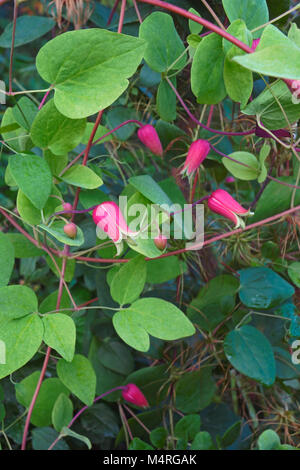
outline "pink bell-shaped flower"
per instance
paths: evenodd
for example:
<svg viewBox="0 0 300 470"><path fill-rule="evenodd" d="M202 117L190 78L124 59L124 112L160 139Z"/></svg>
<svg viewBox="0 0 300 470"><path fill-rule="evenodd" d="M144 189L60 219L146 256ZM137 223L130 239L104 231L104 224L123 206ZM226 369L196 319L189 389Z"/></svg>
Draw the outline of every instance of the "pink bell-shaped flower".
<svg viewBox="0 0 300 470"><path fill-rule="evenodd" d="M197 170L207 156L210 150L210 143L205 140L199 139L192 143L189 149L188 154L181 173L185 175L190 176Z"/></svg>
<svg viewBox="0 0 300 470"><path fill-rule="evenodd" d="M168 238L161 233L154 238L154 242L157 248L162 251L166 248L168 239L166 239Z"/></svg>
<svg viewBox="0 0 300 470"><path fill-rule="evenodd" d="M114 242L117 248L118 254L119 254L122 247L122 240L128 236L132 236L133 237L138 234L131 231L128 226L124 217L119 207L116 203L111 201L107 201L100 204L94 208L93 213L93 219L97 227L97 234L99 238L103 238L101 233L105 232L110 239Z"/></svg>
<svg viewBox="0 0 300 470"><path fill-rule="evenodd" d="M159 137L156 130L155 129L152 125L149 124L142 126L139 128L137 133L140 140L146 147L150 149L152 153L161 157L163 156L163 148Z"/></svg>
<svg viewBox="0 0 300 470"><path fill-rule="evenodd" d="M131 383L127 385L126 385L123 390L122 392L122 396L125 400L138 406L144 408L149 407L148 401L144 395L141 391L135 384Z"/></svg>
<svg viewBox="0 0 300 470"><path fill-rule="evenodd" d="M226 191L222 189L218 189L212 193L208 199L208 206L210 210L234 222L235 224L235 228L238 228L240 226L244 226L244 222L239 218L243 216L249 215L250 212L244 208Z"/></svg>

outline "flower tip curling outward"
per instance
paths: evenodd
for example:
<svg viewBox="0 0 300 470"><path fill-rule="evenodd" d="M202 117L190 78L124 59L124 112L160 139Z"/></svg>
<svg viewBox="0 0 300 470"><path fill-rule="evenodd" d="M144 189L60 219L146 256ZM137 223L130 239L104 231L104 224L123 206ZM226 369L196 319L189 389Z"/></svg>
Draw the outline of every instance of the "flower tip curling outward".
<svg viewBox="0 0 300 470"><path fill-rule="evenodd" d="M163 148L159 137L156 130L152 125L148 124L147 125L141 126L138 131L137 133L140 140L146 147L150 149L152 153L161 157L163 156Z"/></svg>
<svg viewBox="0 0 300 470"><path fill-rule="evenodd" d="M199 167L205 159L209 153L211 146L207 140L199 139L192 143L189 149L187 157L182 170L180 174L185 174L190 177Z"/></svg>
<svg viewBox="0 0 300 470"><path fill-rule="evenodd" d="M244 225L244 223L240 217L246 216L250 214L250 211L244 208L226 191L221 189L216 189L210 196L208 200L208 206L210 210L234 222L235 224L235 228L237 228Z"/></svg>
<svg viewBox="0 0 300 470"><path fill-rule="evenodd" d="M135 384L131 383L125 386L122 392L122 397L127 401L136 405L140 407L146 408L150 406L146 398L139 388L135 385Z"/></svg>

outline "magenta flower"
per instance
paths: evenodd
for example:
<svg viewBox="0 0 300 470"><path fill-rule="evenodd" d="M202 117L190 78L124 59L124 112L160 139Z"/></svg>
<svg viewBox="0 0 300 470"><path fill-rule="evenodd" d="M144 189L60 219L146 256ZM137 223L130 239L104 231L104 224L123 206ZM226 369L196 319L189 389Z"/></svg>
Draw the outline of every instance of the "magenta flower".
<svg viewBox="0 0 300 470"><path fill-rule="evenodd" d="M226 176L225 183L230 184L235 182L235 178L232 176L228 176L227 178Z"/></svg>
<svg viewBox="0 0 300 470"><path fill-rule="evenodd" d="M122 395L125 400L136 405L144 408L149 407L148 401L144 395L141 391L135 384L131 383L124 387L124 390L122 391Z"/></svg>
<svg viewBox="0 0 300 470"><path fill-rule="evenodd" d="M199 139L192 143L189 149L188 154L181 173L185 175L190 176L197 170L207 156L210 150L210 143L205 140Z"/></svg>
<svg viewBox="0 0 300 470"><path fill-rule="evenodd" d="M284 81L287 85L292 94L298 99L300 99L300 80L298 80L284 79Z"/></svg>
<svg viewBox="0 0 300 470"><path fill-rule="evenodd" d="M159 137L155 129L152 125L146 124L148 125L141 126L138 131L137 133L140 140L146 147L150 149L152 153L161 157L163 156L163 148Z"/></svg>
<svg viewBox="0 0 300 470"><path fill-rule="evenodd" d="M122 247L122 240L128 236L134 237L137 234L131 231L128 226L124 217L119 207L116 203L111 201L108 201L97 205L93 211L93 219L97 227L97 237L102 238L103 231L115 244L117 249L118 255L121 251Z"/></svg>
<svg viewBox="0 0 300 470"><path fill-rule="evenodd" d="M239 218L243 216L249 215L250 212L244 208L226 191L221 189L216 189L210 196L208 200L208 206L210 210L234 222L235 224L235 228L238 228L240 226L244 226L244 222Z"/></svg>

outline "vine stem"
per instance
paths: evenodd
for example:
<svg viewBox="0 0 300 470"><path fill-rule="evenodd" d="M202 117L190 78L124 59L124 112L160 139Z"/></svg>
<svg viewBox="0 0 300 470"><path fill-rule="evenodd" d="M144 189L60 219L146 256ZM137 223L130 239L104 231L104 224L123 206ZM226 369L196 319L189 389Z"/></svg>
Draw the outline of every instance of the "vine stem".
<svg viewBox="0 0 300 470"><path fill-rule="evenodd" d="M121 7L120 15L119 20L118 29L118 33L122 33L123 26L125 13L126 5L127 0L122 0Z"/></svg>
<svg viewBox="0 0 300 470"><path fill-rule="evenodd" d="M125 386L118 386L102 394L94 399L93 404L94 404L101 399L102 399L106 396L116 391L123 390L125 389ZM67 428L70 428L78 418L85 410L89 408L90 407L86 405L77 412L67 426ZM64 436L60 435L53 441L53 443L49 446L48 450L52 450L57 442Z"/></svg>
<svg viewBox="0 0 300 470"><path fill-rule="evenodd" d="M190 118L198 125L208 131L215 134L233 136L244 136L251 135L255 133L255 129L249 131L241 132L232 132L220 131L213 129L208 126L205 125L198 120L191 112L180 95L175 87L171 81L168 77L165 77L167 82L174 92L177 98Z"/></svg>
<svg viewBox="0 0 300 470"><path fill-rule="evenodd" d="M14 51L15 37L16 25L18 9L18 0L14 0L13 22L11 49L10 54L9 76L9 94L12 94L12 81L13 63L13 57Z"/></svg>
<svg viewBox="0 0 300 470"><path fill-rule="evenodd" d="M26 450L26 444L29 427L32 414L39 392L46 372L52 348L48 347L38 382L33 396L29 407L24 428L21 450ZM63 291L65 271L66 271L67 258L66 257L63 259L61 275L59 285L57 300L56 306L56 310L59 310ZM69 247L65 245L66 254L68 255Z"/></svg>
<svg viewBox="0 0 300 470"><path fill-rule="evenodd" d="M128 120L120 124L113 129L109 131L98 139L96 141L92 142L92 146L96 145L98 143L102 140L118 130L119 129L124 126L131 123L134 123L140 126L144 125L140 122L140 121L132 119L133 120ZM59 176L61 177L66 171L84 155L86 150L84 150L74 158L62 171Z"/></svg>
<svg viewBox="0 0 300 470"><path fill-rule="evenodd" d="M196 22L202 25L208 29L216 33L229 41L244 51L248 53L253 53L252 49L247 45L216 25L200 17L181 8L167 2L159 0L138 0L138 2L149 4L156 6L163 9L168 10L179 15Z"/></svg>

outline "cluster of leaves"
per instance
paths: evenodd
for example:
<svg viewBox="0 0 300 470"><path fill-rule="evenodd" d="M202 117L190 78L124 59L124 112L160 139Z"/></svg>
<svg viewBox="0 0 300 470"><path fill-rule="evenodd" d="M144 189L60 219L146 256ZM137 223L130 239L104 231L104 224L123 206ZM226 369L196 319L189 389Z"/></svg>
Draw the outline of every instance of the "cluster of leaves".
<svg viewBox="0 0 300 470"><path fill-rule="evenodd" d="M230 34L250 48L254 39L261 38L257 51L249 55L215 32L202 36L202 25L139 3L143 22L139 25L134 7L126 9L122 34L116 33L120 14L116 13L107 27L112 5L96 3L85 28L63 32L47 14L49 1L40 2L41 14L21 14L16 21L13 88L47 91L46 102L41 108L34 92L10 95L1 107L0 292L0 444L5 448L19 448L28 409L39 380L41 367L51 348L49 364L31 415L32 449L48 449L57 438L54 449L116 448L145 449L291 449L300 445L297 431L300 366L292 362L290 349L300 334L299 307L300 270L298 237L299 219L295 213L278 224L235 234L199 251L184 251L185 240L169 239L168 253L179 249L180 255L162 257L153 240L139 237L125 245L123 253L117 253L113 243L98 239L91 213L74 214L77 232L72 240L64 231L66 216L53 216L64 209L62 203L78 201L78 209L84 210L108 200L116 202L119 196L128 197L128 207L140 203L146 207L178 204L182 207L194 196L200 198L221 186L248 207L261 191L252 221L257 223L300 204L298 156L294 148L300 111L283 79L300 79L300 31L292 15L285 15L283 23L268 24L271 19L285 12L290 6L287 1L225 0L211 3ZM193 189L177 172L192 140L208 138L224 159L212 148ZM165 150L163 158L152 155L137 139L135 121L106 135L127 120L153 123ZM142 412L136 407L129 408L116 390L93 405L95 397L128 383L137 384L149 401L150 409ZM3 77L9 75L12 28L10 6L3 6L0 67ZM215 129L241 130L241 135L220 135L202 128L187 120L172 87L188 102L197 115L210 118ZM284 127L292 130L290 141L265 140L253 134L242 135L257 126L273 132ZM221 235L230 230L227 223L207 212L205 226L206 236ZM172 2L203 18L211 19L204 5L187 0ZM105 110L93 140L100 143L88 146L95 122L94 114ZM70 430L68 426L77 410L88 407ZM89 148L87 164L73 160ZM176 224L176 213L166 214ZM235 183L227 182L226 177L235 176ZM269 183L268 174L278 179Z"/></svg>

